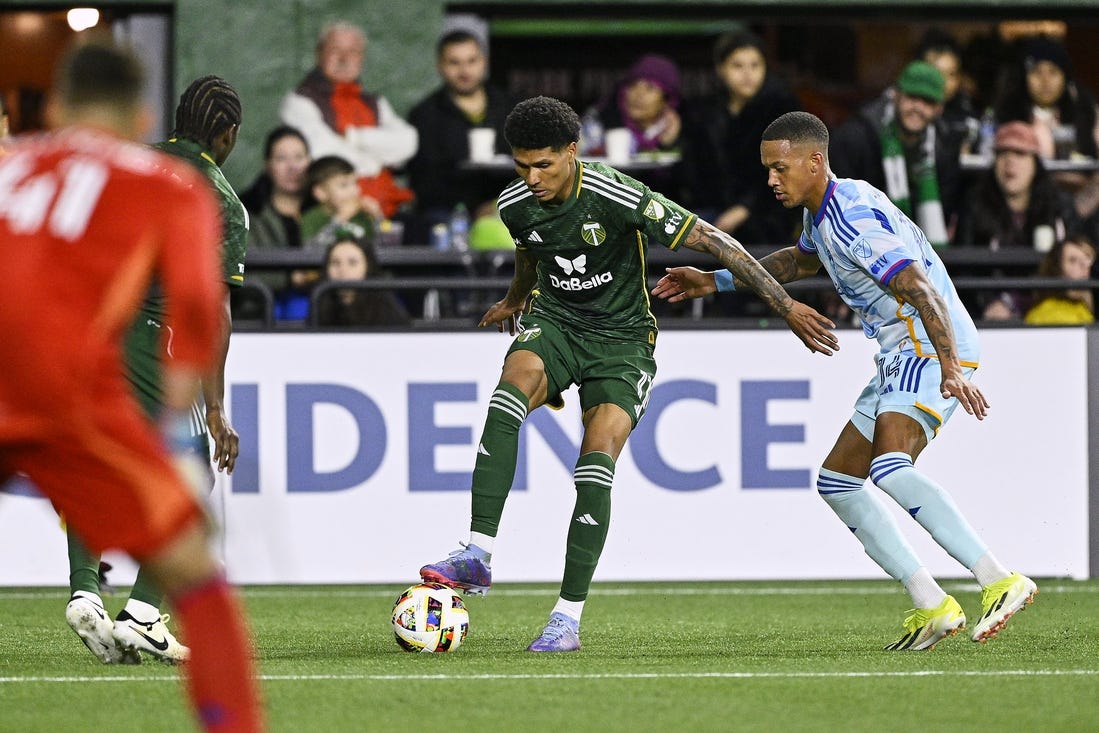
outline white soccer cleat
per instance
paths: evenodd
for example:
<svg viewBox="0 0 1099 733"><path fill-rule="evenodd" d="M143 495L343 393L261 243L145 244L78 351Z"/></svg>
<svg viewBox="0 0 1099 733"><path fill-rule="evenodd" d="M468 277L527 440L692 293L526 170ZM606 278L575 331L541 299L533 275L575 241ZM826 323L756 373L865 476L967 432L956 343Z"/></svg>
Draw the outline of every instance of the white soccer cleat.
<svg viewBox="0 0 1099 733"><path fill-rule="evenodd" d="M119 646L126 653L144 652L152 655L161 661L170 664L185 662L189 659L189 648L179 643L165 625L170 618L166 613L149 622L141 622L123 609L114 622L113 635Z"/></svg>
<svg viewBox="0 0 1099 733"><path fill-rule="evenodd" d="M95 657L105 664L114 664L123 663L123 653L116 641L113 632L114 627L104 607L90 598L83 596L73 596L67 604L65 615L69 625Z"/></svg>

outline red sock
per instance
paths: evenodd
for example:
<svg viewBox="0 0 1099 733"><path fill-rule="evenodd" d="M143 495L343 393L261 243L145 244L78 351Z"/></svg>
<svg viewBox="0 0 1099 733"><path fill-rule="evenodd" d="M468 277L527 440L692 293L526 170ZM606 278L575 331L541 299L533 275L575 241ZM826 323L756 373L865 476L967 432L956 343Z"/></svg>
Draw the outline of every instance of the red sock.
<svg viewBox="0 0 1099 733"><path fill-rule="evenodd" d="M264 729L248 631L235 596L223 577L219 575L202 585L191 589L172 599L173 606L179 614L182 634L191 651L190 659L183 668L187 678L187 688L203 730L221 733L249 733Z"/></svg>

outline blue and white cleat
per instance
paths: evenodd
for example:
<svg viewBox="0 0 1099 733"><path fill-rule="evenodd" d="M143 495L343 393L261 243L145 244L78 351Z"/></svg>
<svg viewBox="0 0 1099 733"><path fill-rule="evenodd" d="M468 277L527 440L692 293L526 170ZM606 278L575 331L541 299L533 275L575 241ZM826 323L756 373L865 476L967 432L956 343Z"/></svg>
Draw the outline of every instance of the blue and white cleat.
<svg viewBox="0 0 1099 733"><path fill-rule="evenodd" d="M459 589L470 595L486 595L491 586L491 578L490 555L473 545L462 544L462 548L451 553L447 559L420 568L420 575L424 583L438 583L455 589Z"/></svg>
<svg viewBox="0 0 1099 733"><path fill-rule="evenodd" d="M527 651L536 652L567 652L580 650L581 646L579 635L579 622L563 614L555 612L551 614L550 619L540 635L528 646Z"/></svg>

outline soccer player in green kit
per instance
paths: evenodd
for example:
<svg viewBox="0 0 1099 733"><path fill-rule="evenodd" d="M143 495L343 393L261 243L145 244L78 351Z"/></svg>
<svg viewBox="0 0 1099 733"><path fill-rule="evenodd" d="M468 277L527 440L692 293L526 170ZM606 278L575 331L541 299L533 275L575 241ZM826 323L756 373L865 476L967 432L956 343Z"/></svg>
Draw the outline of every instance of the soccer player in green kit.
<svg viewBox="0 0 1099 733"><path fill-rule="evenodd" d="M712 255L752 288L779 315L810 350L828 355L838 348L831 321L793 298L731 237L633 179L605 165L577 160L579 118L567 104L544 96L518 103L504 124L519 179L505 188L498 200L500 214L516 243L515 275L505 297L489 309L478 324L518 333L505 358L501 380L491 397L473 474L471 541L445 559L421 568L422 579L484 595L491 585L491 552L516 466L519 428L529 412L544 404L562 405L562 391L578 384L584 431L574 474L576 501L568 534L564 574L559 598L543 631L527 648L535 652L562 652L580 649L579 623L592 578L605 541L610 517L610 495L616 460L645 409L657 370L653 357L658 327L650 309L646 281L646 246L652 240L674 250L682 246Z"/></svg>
<svg viewBox="0 0 1099 733"><path fill-rule="evenodd" d="M222 226L222 262L224 282L232 287L242 285L248 224L246 210L219 168L233 150L241 121L241 103L235 89L220 77L206 76L193 81L179 99L172 138L154 147L187 161L207 177L219 201ZM66 620L92 653L104 663L140 664L142 651L170 664L187 660L190 651L172 635L165 623L169 618L160 612L162 594L141 569L125 606L112 623L100 596L99 557L90 553L73 533L68 534L71 597L66 609ZM232 472L238 452L238 437L223 411L225 361L232 327L228 293L225 289L220 352L213 369L202 380L202 400L193 405L190 428L195 451L208 470L202 479L210 489L214 479L209 467L209 442L213 440L213 461L219 470ZM164 296L154 284L127 336L125 358L127 375L145 414L155 421L162 408L162 360L170 357L171 341L161 331L166 306Z"/></svg>

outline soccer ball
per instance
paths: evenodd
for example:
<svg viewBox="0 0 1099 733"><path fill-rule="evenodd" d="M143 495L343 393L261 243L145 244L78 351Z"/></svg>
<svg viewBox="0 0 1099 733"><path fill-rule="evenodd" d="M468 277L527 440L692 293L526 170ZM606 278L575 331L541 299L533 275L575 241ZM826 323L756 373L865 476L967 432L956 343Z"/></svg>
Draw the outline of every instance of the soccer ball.
<svg viewBox="0 0 1099 733"><path fill-rule="evenodd" d="M469 614L460 597L449 587L436 583L413 585L401 593L394 606L391 619L397 643L408 652L452 652L459 648L469 629Z"/></svg>

